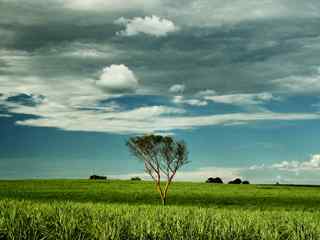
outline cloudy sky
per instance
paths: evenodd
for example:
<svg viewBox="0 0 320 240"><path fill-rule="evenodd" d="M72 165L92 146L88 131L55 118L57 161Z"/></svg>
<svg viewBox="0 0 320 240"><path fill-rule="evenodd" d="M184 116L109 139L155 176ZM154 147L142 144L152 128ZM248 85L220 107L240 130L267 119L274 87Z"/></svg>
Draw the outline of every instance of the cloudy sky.
<svg viewBox="0 0 320 240"><path fill-rule="evenodd" d="M143 175L143 165L128 154L125 142L130 136L152 133L172 135L187 142L189 149L191 163L182 170L178 176L180 180L203 180L211 176L219 176L226 180L239 177L258 183L320 183L320 36L320 2L316 0L261 0L257 1L239 0L106 0L0 0L0 178L75 178L86 177L93 173L122 178L135 175Z"/></svg>

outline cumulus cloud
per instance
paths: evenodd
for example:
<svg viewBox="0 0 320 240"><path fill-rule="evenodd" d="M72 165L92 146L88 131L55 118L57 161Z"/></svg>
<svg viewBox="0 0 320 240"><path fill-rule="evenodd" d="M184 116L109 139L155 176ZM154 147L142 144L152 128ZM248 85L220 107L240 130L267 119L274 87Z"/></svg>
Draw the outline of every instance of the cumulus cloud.
<svg viewBox="0 0 320 240"><path fill-rule="evenodd" d="M172 85L169 89L169 92L174 93L180 93L180 94L184 92L185 88L185 85L181 84L174 84L176 85Z"/></svg>
<svg viewBox="0 0 320 240"><path fill-rule="evenodd" d="M309 160L303 161L283 161L279 163L275 163L269 166L264 164L260 165L254 165L249 168L249 170L257 170L270 169L274 169L282 171L296 172L303 171L316 171L320 170L320 154L313 154L315 155L311 155Z"/></svg>
<svg viewBox="0 0 320 240"><path fill-rule="evenodd" d="M100 77L98 81L96 81L96 85L107 91L124 92L128 91L132 91L136 89L138 85L138 80L133 72L126 66L122 64L120 65L112 65L104 68Z"/></svg>
<svg viewBox="0 0 320 240"><path fill-rule="evenodd" d="M178 104L184 104L192 106L205 106L209 103L208 102L200 98L204 98L202 94L209 94L213 92L211 90L207 90L197 94L193 97L195 98L186 98L182 95L177 95L173 97L173 103ZM179 94L183 94L183 93L185 89L185 85L181 84L174 84L176 85L172 85L169 89L169 92L172 93Z"/></svg>
<svg viewBox="0 0 320 240"><path fill-rule="evenodd" d="M208 103L209 102L198 99L185 99L183 96L179 95L178 96L174 96L173 101L174 103L179 104L186 104L192 106L206 106Z"/></svg>
<svg viewBox="0 0 320 240"><path fill-rule="evenodd" d="M45 116L46 114L45 108L49 108L51 112L58 111L58 112L62 109L69 111L80 108L92 108L97 107L97 102L107 99L112 95L107 93L106 93L95 86L93 79L82 79L82 80L70 78L49 81L48 79L36 77L19 77L14 78L7 76L0 76L0 91L3 95L0 99L0 103L8 108L12 112L30 114L38 116ZM41 101L35 101L42 104L36 104L36 106L21 106L20 101L7 101L8 98L21 95L22 94L28 96L41 96ZM33 97L31 101L37 100Z"/></svg>
<svg viewBox="0 0 320 240"><path fill-rule="evenodd" d="M216 91L215 91L211 89L208 89L200 91L195 94L197 97L207 97L216 95Z"/></svg>
<svg viewBox="0 0 320 240"><path fill-rule="evenodd" d="M120 25L124 25L125 29L119 32L117 32L118 35L127 36L133 36L142 33L153 36L157 37L161 37L165 36L169 33L174 32L178 30L178 28L172 21L153 15L151 17L147 16L143 18L141 17L136 17L132 19L127 19L122 17L116 20L115 23Z"/></svg>
<svg viewBox="0 0 320 240"><path fill-rule="evenodd" d="M320 154L315 154L311 156L309 160L301 162L295 161L284 161L280 163L274 164L273 163L272 167L280 170L291 171L311 170L319 170L320 168Z"/></svg>

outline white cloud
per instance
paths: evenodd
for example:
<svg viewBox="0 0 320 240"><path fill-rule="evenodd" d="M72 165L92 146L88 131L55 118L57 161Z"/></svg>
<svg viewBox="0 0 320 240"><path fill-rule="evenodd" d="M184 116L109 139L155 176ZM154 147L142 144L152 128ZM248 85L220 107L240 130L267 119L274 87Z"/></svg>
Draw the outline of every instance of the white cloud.
<svg viewBox="0 0 320 240"><path fill-rule="evenodd" d="M153 36L158 37L162 37L167 35L168 33L178 31L178 27L171 21L154 15L150 17L148 16L147 16L143 18L139 17L136 17L132 19L127 19L123 18L123 17L116 20L115 23L125 26L125 30L123 30L117 33L118 34L124 36L133 36L142 33Z"/></svg>
<svg viewBox="0 0 320 240"><path fill-rule="evenodd" d="M185 85L181 84L174 84L176 85L172 85L169 89L169 92L174 93L183 93L185 90Z"/></svg>
<svg viewBox="0 0 320 240"><path fill-rule="evenodd" d="M258 170L265 169L266 168L265 164L261 164L263 165L253 165L249 167L249 170Z"/></svg>
<svg viewBox="0 0 320 240"><path fill-rule="evenodd" d="M264 164L260 165L254 165L249 168L249 170L254 170L273 169L290 172L309 171L319 171L320 169L320 154L313 154L315 155L311 155L310 159L306 161L283 161L279 163L275 163L269 166Z"/></svg>
<svg viewBox="0 0 320 240"><path fill-rule="evenodd" d="M211 89L205 89L207 90L200 91L195 94L195 96L200 97L207 97L216 95L216 91L215 91Z"/></svg>
<svg viewBox="0 0 320 240"><path fill-rule="evenodd" d="M243 180L250 180L250 182L266 184L267 183L273 183L279 182L283 184L319 184L319 165L317 165L317 169L314 171L302 172L298 172L295 170L286 171L275 168L264 166L266 165L257 165L249 168L245 167L216 167L212 166L204 167L198 169L192 170L186 170L182 169L178 171L174 181L198 181L203 182L210 177L220 177L225 183L236 178L239 178ZM142 172L135 172L126 174L108 175L112 178L123 179L128 179L135 176L138 176L143 179L151 180L148 174Z"/></svg>
<svg viewBox="0 0 320 240"><path fill-rule="evenodd" d="M302 163L302 167L313 169L320 169L320 154L316 154L312 155L310 160Z"/></svg>
<svg viewBox="0 0 320 240"><path fill-rule="evenodd" d="M299 168L300 164L298 161L284 161L280 163L276 163L271 166L273 168L275 168L281 170L297 170L295 169Z"/></svg>
<svg viewBox="0 0 320 240"><path fill-rule="evenodd" d="M209 103L207 101L203 101L198 99L187 99L183 101L185 103L192 106L205 106Z"/></svg>
<svg viewBox="0 0 320 240"><path fill-rule="evenodd" d="M273 95L270 93L264 92L266 93L250 94L231 94L227 95L209 96L205 96L204 99L220 103L235 105L241 106L252 105L257 105L271 100L274 99Z"/></svg>
<svg viewBox="0 0 320 240"><path fill-rule="evenodd" d="M193 106L206 106L208 103L209 102L197 99L184 99L184 97L179 95L178 96L174 96L173 101L174 103L179 104L185 104Z"/></svg>
<svg viewBox="0 0 320 240"><path fill-rule="evenodd" d="M320 154L313 154L308 161L301 162L295 161L284 161L280 163L274 164L273 163L272 168L275 168L280 170L291 171L299 171L320 170Z"/></svg>
<svg viewBox="0 0 320 240"><path fill-rule="evenodd" d="M273 80L272 83L276 86L278 90L282 91L285 93L294 94L313 93L320 92L320 70L319 73L309 76L290 76L285 78L277 79Z"/></svg>
<svg viewBox="0 0 320 240"><path fill-rule="evenodd" d="M219 177L225 182L227 182L236 178L241 178L241 168L234 168L212 167L204 167L195 170L191 170L185 171L183 169L177 172L176 176L175 176L174 180L181 181L199 181L203 182L205 181L210 177ZM114 175L110 175L111 178L122 179L129 179L133 177L137 176L143 179L151 179L149 175L147 173L141 172L135 172L137 173L120 174Z"/></svg>
<svg viewBox="0 0 320 240"><path fill-rule="evenodd" d="M193 96L196 98L185 98L184 96L180 95L178 95L174 96L172 101L176 104L184 104L192 106L205 106L209 103L207 101L203 100L203 97L208 95L209 94L213 94L214 91L210 90L206 90L198 93ZM170 87L169 90L170 93L183 94L183 93L185 89L185 85L181 84L175 84Z"/></svg>
<svg viewBox="0 0 320 240"><path fill-rule="evenodd" d="M201 181L203 182L209 178L210 177L219 177L225 182L227 182L236 178L242 178L241 175L241 168L215 167L205 167L192 171L182 171L184 170L177 172L176 180L180 180L197 181Z"/></svg>
<svg viewBox="0 0 320 240"><path fill-rule="evenodd" d="M64 106L53 104L48 104L32 108L24 106L10 111L12 112L33 114L43 117L38 119L31 119L17 122L17 124L30 126L55 127L66 130L75 131L107 132L121 134L135 133L139 134L159 132L166 132L181 129L189 129L206 126L215 125L229 125L235 122L240 122L245 123L257 121L282 121L319 119L320 115L314 114L290 114L268 113L246 113L226 114L191 117L189 116L177 116L177 114L182 114L184 110L178 110L174 108L170 108L163 106L158 106L139 108L129 111L113 111L109 112L101 111L87 111L76 109L71 109Z"/></svg>
<svg viewBox="0 0 320 240"><path fill-rule="evenodd" d="M122 65L112 65L104 68L102 73L98 81L96 81L96 85L107 91L116 91L120 92L127 91L132 91L136 89L138 85L138 81L136 77L132 71L126 66L121 64Z"/></svg>
<svg viewBox="0 0 320 240"><path fill-rule="evenodd" d="M39 118L20 121L16 124L39 127L51 127L58 128L69 131L83 131L104 132L120 134L125 134L130 133L139 134L160 132L163 133L172 132L176 130L190 129L207 126L218 125L246 124L251 122L262 121L286 121L309 120L320 119L320 114L305 113L276 113L270 112L240 113L192 116L186 114L184 109L165 106L156 106L140 107L130 110L124 110L112 103L101 104L102 101L114 96L101 90L92 79L61 79L55 80L33 77L18 77L0 76L0 92L4 94L0 100L3 105L9 108L8 114L28 114L37 116ZM7 102L5 97L17 95L21 93L44 96L45 98L35 106L27 106L12 102Z"/></svg>
<svg viewBox="0 0 320 240"><path fill-rule="evenodd" d="M160 0L129 0L131 1L125 0L64 0L64 6L71 9L85 11L93 10L98 11L111 11L109 12L117 11L121 11L147 9L152 9L156 7L160 4Z"/></svg>
<svg viewBox="0 0 320 240"><path fill-rule="evenodd" d="M1 70L15 74L27 75L28 73L28 60L29 62L31 56L29 52L17 50L13 50L1 49L0 47L0 62L3 64L0 64L0 70Z"/></svg>
<svg viewBox="0 0 320 240"><path fill-rule="evenodd" d="M58 111L58 112L62 109L68 109L65 111L70 111L74 109L83 108L90 108L97 107L97 102L111 97L111 95L107 94L96 87L94 81L90 79L70 79L70 78L55 80L51 80L35 77L19 77L0 76L0 91L3 95L0 100L3 105L9 107L11 112L31 114L37 115L43 117L47 116L45 108L50 109L51 112ZM36 96L40 95L45 97L44 101L39 105L35 107L19 106L21 105L11 102L7 102L4 100L8 97L17 95L21 93Z"/></svg>

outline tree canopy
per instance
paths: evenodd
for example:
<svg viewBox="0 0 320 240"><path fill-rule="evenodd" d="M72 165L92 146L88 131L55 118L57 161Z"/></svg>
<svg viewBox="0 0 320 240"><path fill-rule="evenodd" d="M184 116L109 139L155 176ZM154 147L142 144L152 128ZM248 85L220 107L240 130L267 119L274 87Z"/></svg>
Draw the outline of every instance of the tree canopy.
<svg viewBox="0 0 320 240"><path fill-rule="evenodd" d="M127 144L132 154L142 161L144 162L145 170L151 177L155 181L157 189L164 204L166 203L167 194L169 186L177 172L179 168L188 163L188 154L187 145L182 141L176 141L173 137L169 136L153 135L147 135L141 136L133 137L128 140ZM161 186L161 176L164 176L166 179L166 183L163 189Z"/></svg>

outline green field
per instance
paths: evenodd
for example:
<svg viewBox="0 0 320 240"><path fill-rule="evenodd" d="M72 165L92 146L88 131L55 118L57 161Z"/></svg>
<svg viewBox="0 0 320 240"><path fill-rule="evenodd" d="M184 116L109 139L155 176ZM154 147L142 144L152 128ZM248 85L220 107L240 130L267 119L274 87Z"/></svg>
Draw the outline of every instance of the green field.
<svg viewBox="0 0 320 240"><path fill-rule="evenodd" d="M0 181L0 239L271 239L320 239L320 188L312 186L256 185L218 185L201 183L177 182L170 187L167 206L161 206L161 202L152 182L142 181L100 181L78 180L27 180L25 181Z"/></svg>

